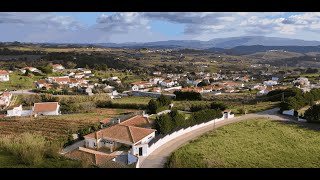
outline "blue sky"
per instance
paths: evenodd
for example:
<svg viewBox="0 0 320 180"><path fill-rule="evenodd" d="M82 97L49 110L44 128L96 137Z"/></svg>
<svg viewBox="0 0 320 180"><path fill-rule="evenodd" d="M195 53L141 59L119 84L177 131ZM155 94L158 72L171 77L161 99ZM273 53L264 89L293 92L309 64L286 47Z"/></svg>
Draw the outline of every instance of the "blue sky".
<svg viewBox="0 0 320 180"><path fill-rule="evenodd" d="M320 40L320 13L288 12L192 12L123 12L54 12L24 13L0 12L0 41L44 42L86 43L129 42L144 42L168 40L208 40L216 38L255 35L291 38L310 40Z"/></svg>

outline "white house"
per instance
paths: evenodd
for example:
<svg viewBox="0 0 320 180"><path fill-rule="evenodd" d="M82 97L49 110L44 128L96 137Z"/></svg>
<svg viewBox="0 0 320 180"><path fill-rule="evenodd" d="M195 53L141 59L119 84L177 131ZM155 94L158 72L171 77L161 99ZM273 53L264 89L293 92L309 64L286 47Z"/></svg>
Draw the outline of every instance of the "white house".
<svg viewBox="0 0 320 180"><path fill-rule="evenodd" d="M53 68L52 71L55 72L60 70L64 70L65 69L64 66L63 66L60 64L53 64L52 67Z"/></svg>
<svg viewBox="0 0 320 180"><path fill-rule="evenodd" d="M14 106L7 110L7 115L8 117L15 116L21 116L22 114L22 105L16 105L18 106Z"/></svg>
<svg viewBox="0 0 320 180"><path fill-rule="evenodd" d="M138 91L139 90L139 86L137 85L133 85L132 87L132 91Z"/></svg>
<svg viewBox="0 0 320 180"><path fill-rule="evenodd" d="M128 125L118 124L101 130L84 136L85 140L85 147L93 148L98 149L102 147L106 147L110 149L111 152L122 146L126 146L131 148L130 151L133 155L142 156L148 155L147 154L148 143L155 137L155 129L151 129L132 126Z"/></svg>
<svg viewBox="0 0 320 180"><path fill-rule="evenodd" d="M142 81L138 82L131 83L132 85L136 85L140 88L138 89L144 89L152 86L153 85L149 82Z"/></svg>
<svg viewBox="0 0 320 180"><path fill-rule="evenodd" d="M199 79L195 80L191 80L187 79L186 82L187 84L191 84L196 86L203 80Z"/></svg>
<svg viewBox="0 0 320 180"><path fill-rule="evenodd" d="M264 81L263 84L267 86L273 86L278 84L277 81L269 80L268 81Z"/></svg>
<svg viewBox="0 0 320 180"><path fill-rule="evenodd" d="M155 71L154 70L153 75L161 75L161 72L159 71Z"/></svg>
<svg viewBox="0 0 320 180"><path fill-rule="evenodd" d="M164 87L171 87L175 84L174 81L170 80L165 80L161 82L160 85Z"/></svg>
<svg viewBox="0 0 320 180"><path fill-rule="evenodd" d="M258 93L257 91L257 95L265 95L269 93L270 91L266 89L264 89L260 90Z"/></svg>
<svg viewBox="0 0 320 180"><path fill-rule="evenodd" d="M36 115L60 115L59 108L60 110L60 106L58 102L45 102L41 103L35 103L32 109L33 113Z"/></svg>
<svg viewBox="0 0 320 180"><path fill-rule="evenodd" d="M162 82L164 79L162 78L157 77L157 78L150 79L149 82L153 84L157 84Z"/></svg>
<svg viewBox="0 0 320 180"><path fill-rule="evenodd" d="M40 70L34 67L25 67L20 70L22 73L25 73L27 69L31 72L40 72Z"/></svg>
<svg viewBox="0 0 320 180"><path fill-rule="evenodd" d="M0 70L0 82L2 82L9 81L9 72L8 72L4 70Z"/></svg>
<svg viewBox="0 0 320 180"><path fill-rule="evenodd" d="M7 108L10 104L12 96L13 95L9 92L3 92L0 96L0 109L2 109Z"/></svg>
<svg viewBox="0 0 320 180"><path fill-rule="evenodd" d="M300 78L298 78L292 82L295 84L296 83L302 84L300 85L304 86L310 86L310 82L309 82L308 78L298 77Z"/></svg>

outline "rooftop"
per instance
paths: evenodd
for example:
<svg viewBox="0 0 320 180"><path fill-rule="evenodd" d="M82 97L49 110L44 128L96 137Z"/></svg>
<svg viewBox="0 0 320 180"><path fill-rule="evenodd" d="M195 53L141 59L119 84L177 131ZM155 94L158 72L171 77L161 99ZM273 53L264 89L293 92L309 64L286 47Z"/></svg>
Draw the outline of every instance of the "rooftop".
<svg viewBox="0 0 320 180"><path fill-rule="evenodd" d="M139 127L129 126L128 126L120 124L113 126L101 130L94 133L89 134L83 137L87 138L91 138L94 139L99 138L97 139L105 138L117 141L128 144L134 144L138 142L142 139L157 130L152 129L142 128Z"/></svg>
<svg viewBox="0 0 320 180"><path fill-rule="evenodd" d="M57 110L59 104L57 103L59 102L46 102L42 103L35 103L34 106L34 112L46 112L53 111Z"/></svg>

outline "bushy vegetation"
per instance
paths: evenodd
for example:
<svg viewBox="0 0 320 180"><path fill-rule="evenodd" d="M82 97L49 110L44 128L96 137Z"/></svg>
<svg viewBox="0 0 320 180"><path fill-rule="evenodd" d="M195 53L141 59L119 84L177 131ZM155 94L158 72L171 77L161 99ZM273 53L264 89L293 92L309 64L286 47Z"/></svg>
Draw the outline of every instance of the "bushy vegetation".
<svg viewBox="0 0 320 180"><path fill-rule="evenodd" d="M179 91L175 91L174 93L176 96L176 100L200 100L202 99L201 94L196 92L190 91L185 92Z"/></svg>
<svg viewBox="0 0 320 180"><path fill-rule="evenodd" d="M315 122L319 123L320 121L320 105L314 105L312 106L308 109L306 110L304 114L304 118L309 122Z"/></svg>
<svg viewBox="0 0 320 180"><path fill-rule="evenodd" d="M130 103L117 103L113 102L110 100L101 100L97 101L97 107L102 108L115 108L132 109L146 109L147 107L147 105L146 104Z"/></svg>
<svg viewBox="0 0 320 180"><path fill-rule="evenodd" d="M320 136L319 132L305 128L301 128L299 125L267 120L268 119L253 119L231 124L217 129L208 133L180 148L171 155L166 167L175 168L306 168L310 167L319 168L320 164L318 160L320 157L320 146L318 142Z"/></svg>
<svg viewBox="0 0 320 180"><path fill-rule="evenodd" d="M43 162L44 158L47 157L55 158L58 156L58 152L60 147L56 144L51 143L47 142L43 136L34 134L26 133L24 133L18 136L6 137L4 137L0 138L0 148L18 157L21 162L22 163L28 165L37 165Z"/></svg>
<svg viewBox="0 0 320 180"><path fill-rule="evenodd" d="M302 93L301 91L297 91L296 95L295 96L286 98L285 101L280 104L280 107L282 111L285 110L289 110L291 109L298 110L308 105L312 106L313 104L314 106L315 101L319 101L320 99L320 89L313 89L309 92Z"/></svg>
<svg viewBox="0 0 320 180"><path fill-rule="evenodd" d="M281 101L282 95L283 93L284 97L284 98L293 97L300 94L300 95L302 94L302 90L298 88L294 87L293 88L285 89L277 89L269 92L267 95L269 101Z"/></svg>
<svg viewBox="0 0 320 180"><path fill-rule="evenodd" d="M149 113L151 114L155 114L164 110L168 109L168 105L171 104L172 100L168 97L162 94L161 93L160 97L155 100L153 99L150 100L147 107Z"/></svg>

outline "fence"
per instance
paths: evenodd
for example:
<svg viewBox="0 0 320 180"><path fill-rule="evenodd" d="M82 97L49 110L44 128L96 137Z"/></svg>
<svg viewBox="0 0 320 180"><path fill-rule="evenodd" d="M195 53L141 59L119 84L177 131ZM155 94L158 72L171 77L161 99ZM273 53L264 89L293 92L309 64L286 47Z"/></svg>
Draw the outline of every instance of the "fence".
<svg viewBox="0 0 320 180"><path fill-rule="evenodd" d="M206 122L192 126L187 128L183 128L181 129L165 135L160 135L156 138L153 140L149 142L149 146L147 150L147 155L151 154L153 151L160 147L164 144L180 136L190 132L201 128L207 126L211 125L217 122L219 122L225 119L224 116L222 118L216 119Z"/></svg>

